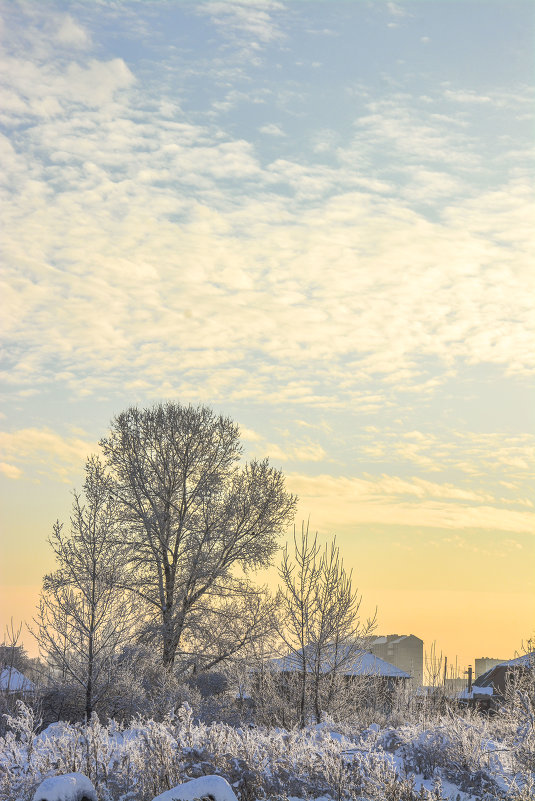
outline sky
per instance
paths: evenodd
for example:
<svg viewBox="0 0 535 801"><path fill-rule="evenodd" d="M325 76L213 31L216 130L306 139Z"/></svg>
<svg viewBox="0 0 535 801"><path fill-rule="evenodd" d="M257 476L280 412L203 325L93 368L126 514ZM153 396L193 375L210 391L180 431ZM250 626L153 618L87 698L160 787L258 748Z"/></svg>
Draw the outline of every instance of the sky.
<svg viewBox="0 0 535 801"><path fill-rule="evenodd" d="M535 452L534 329L534 3L510 1L332 2L255 0L22 2L0 0L1 367L0 460L1 513L0 626L32 620L43 574L55 567L47 538L55 519L68 521L73 489L81 487L84 462L121 409L167 401L207 405L239 422L246 458L268 456L300 499L296 523L308 519L323 543L335 535L367 616L377 607L377 633L415 634L465 667L478 657L510 658L535 631L533 466ZM259 579L275 582L274 569Z"/></svg>

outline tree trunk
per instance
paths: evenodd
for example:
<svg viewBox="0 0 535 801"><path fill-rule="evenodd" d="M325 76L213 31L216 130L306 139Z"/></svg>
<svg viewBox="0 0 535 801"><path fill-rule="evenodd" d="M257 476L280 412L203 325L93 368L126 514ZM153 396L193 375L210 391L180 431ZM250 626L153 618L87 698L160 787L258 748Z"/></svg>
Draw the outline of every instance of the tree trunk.
<svg viewBox="0 0 535 801"><path fill-rule="evenodd" d="M163 630L163 665L168 670L172 670L174 664L182 629L173 623L173 605L168 603L162 614Z"/></svg>
<svg viewBox="0 0 535 801"><path fill-rule="evenodd" d="M91 635L89 639L88 660L88 670L86 688L86 700L85 713L87 722L89 722L91 718L93 710L93 671L94 665L93 642L93 638Z"/></svg>
<svg viewBox="0 0 535 801"><path fill-rule="evenodd" d="M306 713L305 715L306 707L306 669L304 666L303 669L301 680L300 710L300 728L304 729L306 722Z"/></svg>
<svg viewBox="0 0 535 801"><path fill-rule="evenodd" d="M321 721L320 692L320 683L321 675L317 669L314 676L314 708L316 721L319 724Z"/></svg>

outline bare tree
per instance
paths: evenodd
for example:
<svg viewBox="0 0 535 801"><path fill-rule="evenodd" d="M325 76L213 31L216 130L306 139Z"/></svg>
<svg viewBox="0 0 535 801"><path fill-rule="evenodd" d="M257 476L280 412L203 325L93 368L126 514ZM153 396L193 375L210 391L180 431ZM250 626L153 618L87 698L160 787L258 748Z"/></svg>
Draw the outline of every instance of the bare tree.
<svg viewBox="0 0 535 801"><path fill-rule="evenodd" d="M278 572L283 585L279 591L278 598L282 614L279 632L283 641L290 651L291 658L289 666L297 670L299 677L299 720L302 728L306 724L306 708L307 686L311 655L309 644L317 610L317 595L316 588L319 577L320 567L318 563L319 551L316 535L309 541L309 528L302 523L301 538L299 542L294 527L294 556L293 561L286 545Z"/></svg>
<svg viewBox="0 0 535 801"><path fill-rule="evenodd" d="M30 661L26 653L23 645L19 643L22 630L22 622L16 628L11 617L10 625L6 624L4 641L0 645L0 672L5 669L7 673L6 691L9 693L11 686L11 677L14 671L18 671L23 672L30 665Z"/></svg>
<svg viewBox="0 0 535 801"><path fill-rule="evenodd" d="M56 571L44 577L38 613L33 633L46 657L49 667L64 680L73 681L84 693L86 715L88 719L110 680L112 662L120 647L126 640L132 625L132 606L127 594L119 589L121 577L121 558L117 534L117 502L110 493L102 464L95 456L87 461L83 496L75 492L70 523L70 536L64 535L62 523L56 522L49 542L53 548L58 566Z"/></svg>
<svg viewBox="0 0 535 801"><path fill-rule="evenodd" d="M300 673L299 716L301 727L306 724L307 698L311 697L314 715L319 723L323 712L332 708L335 697L340 691L340 677L354 672L366 647L366 639L375 628L375 618L362 621L359 615L361 599L352 586L352 574L346 571L335 540L321 551L317 541L317 534L312 538L309 533L309 527L303 524L299 541L294 530L294 554L292 559L286 546L279 571L282 586L277 597L282 611L280 634L290 652L289 666L294 665Z"/></svg>
<svg viewBox="0 0 535 801"><path fill-rule="evenodd" d="M234 571L238 567L246 572L269 564L277 547L277 537L293 519L296 499L285 491L282 473L269 465L268 461L253 461L240 468L241 450L238 425L206 408L169 403L142 410L132 407L113 419L109 435L101 443L121 519L121 540L128 550L128 571L126 585L135 591L147 610L147 632L161 637L163 664L171 668L182 646L195 639L195 624L201 609L213 614L224 608L225 600L252 592L247 579L236 579ZM232 649L241 645L238 637Z"/></svg>

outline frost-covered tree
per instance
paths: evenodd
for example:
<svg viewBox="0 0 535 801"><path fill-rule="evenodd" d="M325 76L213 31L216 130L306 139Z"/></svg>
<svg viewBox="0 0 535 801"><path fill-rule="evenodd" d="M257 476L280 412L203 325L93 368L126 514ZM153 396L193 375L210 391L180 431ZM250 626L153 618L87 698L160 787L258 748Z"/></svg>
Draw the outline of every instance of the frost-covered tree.
<svg viewBox="0 0 535 801"><path fill-rule="evenodd" d="M181 658L183 669L191 665L194 672L210 670L220 666L230 658L262 642L273 633L275 625L275 602L266 588L258 588L245 581L239 581L235 579L229 593L225 593L218 599L208 593L205 604L201 599L196 608L192 611L187 634L181 647Z"/></svg>
<svg viewBox="0 0 535 801"><path fill-rule="evenodd" d="M111 679L113 660L131 632L133 621L133 608L128 594L122 588L122 562L118 526L117 501L110 492L102 463L95 456L86 462L83 494L74 493L69 535L63 532L63 524L56 522L49 542L55 553L58 569L44 577L38 612L33 632L54 676L75 684L84 693L85 711L88 720Z"/></svg>
<svg viewBox="0 0 535 801"><path fill-rule="evenodd" d="M255 615L249 615L251 629L237 632L229 624L229 606L236 609L255 594L246 578L236 576L237 567L244 573L269 564L277 547L277 536L292 522L296 499L285 490L283 475L265 460L239 465L241 450L238 425L206 408L169 403L142 410L131 407L113 419L108 436L100 441L121 523L120 540L125 547L128 559L126 585L136 593L146 609L146 635L158 637L161 643L163 663L169 667L174 665L177 652L188 651L199 636L202 620L212 619L212 628L225 632L226 640L220 652L227 655L239 649L250 636L255 636Z"/></svg>
<svg viewBox="0 0 535 801"><path fill-rule="evenodd" d="M284 549L279 572L281 583L278 598L282 614L279 634L290 651L289 667L294 664L299 673L299 717L301 726L305 725L308 705L310 701L316 721L320 722L322 713L332 707L336 694L340 693L340 678L357 666L366 644L366 639L375 627L375 619L361 620L359 613L361 599L352 584L352 573L346 571L335 540L321 549L317 541L317 534L311 537L308 524L302 526L300 539L294 531L294 554L290 554L288 547Z"/></svg>

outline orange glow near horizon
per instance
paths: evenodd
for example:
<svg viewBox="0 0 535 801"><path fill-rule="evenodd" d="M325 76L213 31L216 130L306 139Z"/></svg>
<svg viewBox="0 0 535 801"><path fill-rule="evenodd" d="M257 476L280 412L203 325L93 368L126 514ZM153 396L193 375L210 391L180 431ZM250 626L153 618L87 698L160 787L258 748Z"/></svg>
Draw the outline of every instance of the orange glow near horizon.
<svg viewBox="0 0 535 801"><path fill-rule="evenodd" d="M402 586L399 571L402 563L396 559L382 567L379 563L381 553L369 545L364 556L357 559L341 538L338 539L345 565L354 568L354 583L362 597L360 612L363 619L373 616L377 606L377 634L413 634L424 640L424 650L430 651L432 643L436 643L437 651L447 655L449 665L457 663L463 670L477 658L484 656L503 659L512 658L532 636L535 613L533 591L517 589L524 584L516 575L494 589L485 588L481 579L475 589L458 588L454 590L431 587L432 581L422 582L423 586ZM6 575L2 575L3 583L0 587L0 622L2 637L12 617L15 627L23 623L22 641L30 656L37 656L37 645L25 627L35 615L41 584L39 580L32 584L17 584L13 573L8 584ZM274 590L278 582L276 565L268 570L259 572L257 579ZM39 550L40 555L39 564L46 570L52 570L54 566L46 545ZM414 573L429 571L434 566L423 562L413 566ZM527 579L532 560L525 560L522 569ZM441 571L447 560L441 559ZM402 569L408 569L405 561ZM411 573L408 578L415 581Z"/></svg>

